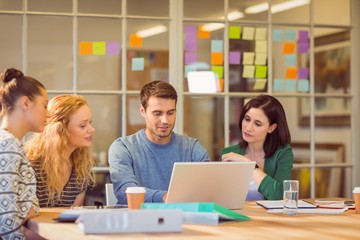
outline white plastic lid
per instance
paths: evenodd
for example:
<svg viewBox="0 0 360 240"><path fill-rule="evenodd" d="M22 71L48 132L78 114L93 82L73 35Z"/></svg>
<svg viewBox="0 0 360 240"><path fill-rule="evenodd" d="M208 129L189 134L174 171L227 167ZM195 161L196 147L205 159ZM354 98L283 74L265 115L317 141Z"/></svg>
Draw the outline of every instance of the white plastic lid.
<svg viewBox="0 0 360 240"><path fill-rule="evenodd" d="M144 187L127 187L126 192L127 193L145 193L146 191Z"/></svg>
<svg viewBox="0 0 360 240"><path fill-rule="evenodd" d="M360 187L355 187L353 191L353 193L360 193Z"/></svg>

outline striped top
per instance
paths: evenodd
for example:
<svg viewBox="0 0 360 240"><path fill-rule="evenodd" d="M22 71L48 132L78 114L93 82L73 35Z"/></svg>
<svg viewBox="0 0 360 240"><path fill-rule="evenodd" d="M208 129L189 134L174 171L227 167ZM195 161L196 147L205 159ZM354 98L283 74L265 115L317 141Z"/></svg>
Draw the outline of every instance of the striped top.
<svg viewBox="0 0 360 240"><path fill-rule="evenodd" d="M30 162L34 169L36 174L37 185L36 190L36 194L39 200L40 207L67 207L72 206L78 194L86 190L86 186L85 188L78 187L76 183L76 175L73 167L71 175L67 183L65 185L60 199L60 201L55 193L54 199L49 199L49 195L46 182L46 176L45 172L41 170L40 160L35 160Z"/></svg>
<svg viewBox="0 0 360 240"><path fill-rule="evenodd" d="M21 230L22 224L31 208L37 213L39 209L36 196L36 180L34 172L25 156L22 143L8 131L4 129L0 129L0 239L26 239Z"/></svg>

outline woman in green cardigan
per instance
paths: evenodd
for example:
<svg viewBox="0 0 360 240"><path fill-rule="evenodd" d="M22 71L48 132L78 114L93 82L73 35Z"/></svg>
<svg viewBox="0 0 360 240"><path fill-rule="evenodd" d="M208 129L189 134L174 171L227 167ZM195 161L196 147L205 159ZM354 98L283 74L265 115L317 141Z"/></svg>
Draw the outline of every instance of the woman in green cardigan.
<svg viewBox="0 0 360 240"><path fill-rule="evenodd" d="M291 138L290 132L288 127L284 110L280 102L275 98L269 95L262 94L250 100L244 107L240 115L239 126L241 135L239 144L222 149L220 155L221 161L256 161L256 167L253 173L253 178L250 184L247 200L259 200L263 199L278 200L283 198L283 180L291 179L291 172L293 165L293 152L290 146Z"/></svg>

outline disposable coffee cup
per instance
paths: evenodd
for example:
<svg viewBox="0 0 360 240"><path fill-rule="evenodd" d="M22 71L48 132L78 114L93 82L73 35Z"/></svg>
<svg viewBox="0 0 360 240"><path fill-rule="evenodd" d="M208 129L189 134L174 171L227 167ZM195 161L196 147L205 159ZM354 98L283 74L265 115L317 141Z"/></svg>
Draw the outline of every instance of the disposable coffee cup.
<svg viewBox="0 0 360 240"><path fill-rule="evenodd" d="M355 187L353 191L353 196L355 204L355 210L356 214L360 214L360 187Z"/></svg>
<svg viewBox="0 0 360 240"><path fill-rule="evenodd" d="M142 203L144 203L146 190L145 189L144 187L129 187L126 189L127 201L128 205L128 209L140 209Z"/></svg>

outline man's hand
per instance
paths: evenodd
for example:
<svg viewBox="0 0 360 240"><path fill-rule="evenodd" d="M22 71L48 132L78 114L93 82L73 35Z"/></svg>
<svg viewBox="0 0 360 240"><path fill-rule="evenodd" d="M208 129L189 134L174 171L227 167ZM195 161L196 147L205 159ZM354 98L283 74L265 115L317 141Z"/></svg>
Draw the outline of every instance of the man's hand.
<svg viewBox="0 0 360 240"><path fill-rule="evenodd" d="M162 201L165 202L167 197L167 193L165 193L162 198Z"/></svg>

